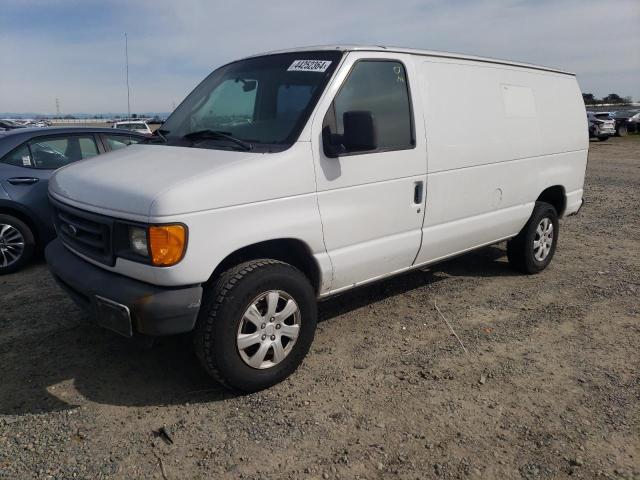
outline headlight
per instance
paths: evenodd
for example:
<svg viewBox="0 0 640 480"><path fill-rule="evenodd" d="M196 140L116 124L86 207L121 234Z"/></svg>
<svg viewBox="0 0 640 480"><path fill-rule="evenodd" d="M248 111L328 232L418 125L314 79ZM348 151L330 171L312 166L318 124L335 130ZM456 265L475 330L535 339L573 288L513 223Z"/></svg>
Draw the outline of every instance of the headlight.
<svg viewBox="0 0 640 480"><path fill-rule="evenodd" d="M152 226L125 224L116 224L115 233L116 255L123 258L152 265L165 267L174 265L180 262L184 256L187 245L188 232L187 227L181 224L151 225Z"/></svg>
<svg viewBox="0 0 640 480"><path fill-rule="evenodd" d="M129 243L131 251L139 255L147 257L149 256L149 252L147 240L147 231L145 228L134 226L129 226Z"/></svg>

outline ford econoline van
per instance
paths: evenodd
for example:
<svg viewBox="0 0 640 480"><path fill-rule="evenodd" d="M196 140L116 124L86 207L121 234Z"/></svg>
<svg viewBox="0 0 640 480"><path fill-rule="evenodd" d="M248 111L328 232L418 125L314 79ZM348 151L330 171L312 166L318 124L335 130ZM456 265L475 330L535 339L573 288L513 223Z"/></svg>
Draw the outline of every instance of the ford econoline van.
<svg viewBox="0 0 640 480"><path fill-rule="evenodd" d="M54 277L97 324L129 337L167 335L190 332L203 367L222 384L243 392L257 391L281 381L296 369L310 349L316 326L317 300L505 240L510 264L527 275L539 272L549 265L558 244L559 218L577 213L582 204L588 137L584 105L575 75L558 70L513 62L453 54L395 48L330 46L275 52L234 61L212 72L175 110L149 144L139 145L65 167L52 176L49 191L58 237L45 252ZM461 111L483 111L482 120L454 130Z"/></svg>

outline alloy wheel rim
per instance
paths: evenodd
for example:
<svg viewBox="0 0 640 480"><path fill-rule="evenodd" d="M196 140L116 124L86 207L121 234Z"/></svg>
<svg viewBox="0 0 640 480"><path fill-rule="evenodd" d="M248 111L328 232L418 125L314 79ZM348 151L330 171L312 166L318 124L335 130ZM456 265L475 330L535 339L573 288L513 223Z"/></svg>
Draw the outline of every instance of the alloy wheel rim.
<svg viewBox="0 0 640 480"><path fill-rule="evenodd" d="M8 267L16 263L22 256L24 252L25 244L24 238L20 231L11 225L7 224L0 224L0 267Z"/></svg>
<svg viewBox="0 0 640 480"><path fill-rule="evenodd" d="M300 309L294 299L286 292L279 290L271 290L259 294L246 308L240 323L237 334L237 347L241 358L248 366L258 369L265 369L273 367L283 361L291 352L300 333L301 317Z"/></svg>
<svg viewBox="0 0 640 480"><path fill-rule="evenodd" d="M554 230L553 223L549 218L545 217L540 222L537 228L533 244L533 251L535 259L540 262L544 261L548 256L553 245L554 237Z"/></svg>

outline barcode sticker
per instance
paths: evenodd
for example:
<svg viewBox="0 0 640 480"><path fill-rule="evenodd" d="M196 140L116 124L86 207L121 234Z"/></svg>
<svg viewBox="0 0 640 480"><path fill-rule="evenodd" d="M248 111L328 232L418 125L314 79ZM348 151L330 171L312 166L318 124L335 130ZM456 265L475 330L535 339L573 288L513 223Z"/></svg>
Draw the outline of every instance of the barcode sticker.
<svg viewBox="0 0 640 480"><path fill-rule="evenodd" d="M323 60L295 60L286 71L296 71L319 72L325 72L332 62Z"/></svg>

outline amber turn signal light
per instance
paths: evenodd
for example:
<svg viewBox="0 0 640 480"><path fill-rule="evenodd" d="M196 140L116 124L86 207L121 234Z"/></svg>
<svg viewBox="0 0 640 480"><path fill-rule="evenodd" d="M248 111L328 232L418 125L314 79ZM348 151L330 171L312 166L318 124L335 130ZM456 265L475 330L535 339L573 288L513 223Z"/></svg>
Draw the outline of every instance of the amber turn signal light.
<svg viewBox="0 0 640 480"><path fill-rule="evenodd" d="M158 266L171 266L176 264L183 258L186 247L186 228L182 225L165 225L161 226L149 226L149 247L152 264Z"/></svg>

